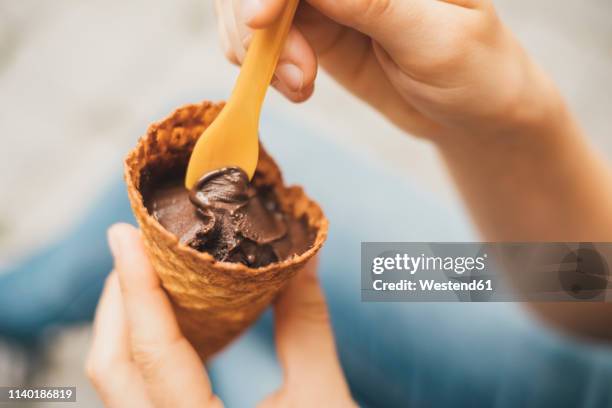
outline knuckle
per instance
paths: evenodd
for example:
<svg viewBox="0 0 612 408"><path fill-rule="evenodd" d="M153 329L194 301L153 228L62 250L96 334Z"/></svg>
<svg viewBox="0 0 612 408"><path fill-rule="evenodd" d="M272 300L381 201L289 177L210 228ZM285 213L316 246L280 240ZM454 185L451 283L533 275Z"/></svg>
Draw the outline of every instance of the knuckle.
<svg viewBox="0 0 612 408"><path fill-rule="evenodd" d="M484 41L491 36L492 29L496 21L492 19L487 16L480 15L476 15L471 18L464 20L462 24L461 29L463 33L463 37L467 40L483 42Z"/></svg>
<svg viewBox="0 0 612 408"><path fill-rule="evenodd" d="M301 320L306 323L318 326L324 325L328 325L330 323L330 319L327 307L323 301L316 300L304 302L301 306L300 310L301 316Z"/></svg>
<svg viewBox="0 0 612 408"><path fill-rule="evenodd" d="M441 74L449 72L455 68L460 65L465 55L460 49L454 48L455 49L450 49L440 53L438 56L432 58L429 62L427 69L430 72L436 74Z"/></svg>
<svg viewBox="0 0 612 408"><path fill-rule="evenodd" d="M188 341L183 337L178 337L168 341L156 342L145 342L141 341L133 342L131 349L132 357L133 360L140 369L140 370L145 376L149 373L158 373L162 372L165 362L172 359L178 349L185 346L184 342Z"/></svg>
<svg viewBox="0 0 612 408"><path fill-rule="evenodd" d="M379 19L390 13L393 4L392 0L358 0L354 2L355 4L355 14L364 20L370 21Z"/></svg>
<svg viewBox="0 0 612 408"><path fill-rule="evenodd" d="M90 356L86 361L85 366L85 374L92 384L98 388L99 388L108 371L106 366Z"/></svg>
<svg viewBox="0 0 612 408"><path fill-rule="evenodd" d="M431 49L426 58L422 58L416 62L420 72L425 72L429 75L443 75L451 71L462 64L467 57L469 52L467 41L461 33L453 33L440 40L437 47Z"/></svg>
<svg viewBox="0 0 612 408"><path fill-rule="evenodd" d="M465 63L479 46L491 40L492 24L495 24L489 19L478 16L478 17L462 19L449 27L449 29L442 33L436 42L436 47L432 47L427 54L427 58L422 58L416 63L420 65L421 70L434 74L446 73Z"/></svg>
<svg viewBox="0 0 612 408"><path fill-rule="evenodd" d="M155 372L159 370L161 366L162 362L161 354L155 347L151 347L142 345L137 345L132 348L132 356L133 360L143 373L151 372Z"/></svg>
<svg viewBox="0 0 612 408"><path fill-rule="evenodd" d="M465 47L461 44L457 44L454 47L450 48L437 59L435 60L431 70L441 72L449 72L459 66L463 61L467 55Z"/></svg>
<svg viewBox="0 0 612 408"><path fill-rule="evenodd" d="M306 265L305 269L300 272L301 274L299 277L303 286L309 290L319 290L320 284L318 275L315 270L309 269L311 265Z"/></svg>

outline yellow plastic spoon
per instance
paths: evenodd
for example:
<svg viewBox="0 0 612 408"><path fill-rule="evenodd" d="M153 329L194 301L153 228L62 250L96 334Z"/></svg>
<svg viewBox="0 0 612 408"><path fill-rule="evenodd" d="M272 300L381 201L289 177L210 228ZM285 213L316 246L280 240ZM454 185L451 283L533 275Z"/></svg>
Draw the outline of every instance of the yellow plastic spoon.
<svg viewBox="0 0 612 408"><path fill-rule="evenodd" d="M260 112L266 92L272 78L283 46L291 25L299 0L290 0L281 14L273 24L267 28L255 31L231 97L212 124L202 133L193 150L186 173L185 186L190 190L201 177L210 171L224 167L237 166L246 172L250 180L253 176L257 165L259 152L258 131Z"/></svg>

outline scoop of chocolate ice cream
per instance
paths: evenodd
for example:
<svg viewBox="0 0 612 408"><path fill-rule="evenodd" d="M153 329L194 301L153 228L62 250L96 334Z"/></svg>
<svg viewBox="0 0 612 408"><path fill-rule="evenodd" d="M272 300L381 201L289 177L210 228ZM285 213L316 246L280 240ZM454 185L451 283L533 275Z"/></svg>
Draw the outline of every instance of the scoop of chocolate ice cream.
<svg viewBox="0 0 612 408"><path fill-rule="evenodd" d="M149 212L169 231L176 235L182 243L188 245L197 250L210 253L219 261L239 262L251 267L259 267L287 259L294 255L305 251L314 243L314 232L308 226L305 218L296 219L282 211L272 188L249 182L247 175L240 168L230 167L213 171L201 178L190 192L183 187L183 177L179 175L163 182L151 185L149 194L145 198L145 203Z"/></svg>

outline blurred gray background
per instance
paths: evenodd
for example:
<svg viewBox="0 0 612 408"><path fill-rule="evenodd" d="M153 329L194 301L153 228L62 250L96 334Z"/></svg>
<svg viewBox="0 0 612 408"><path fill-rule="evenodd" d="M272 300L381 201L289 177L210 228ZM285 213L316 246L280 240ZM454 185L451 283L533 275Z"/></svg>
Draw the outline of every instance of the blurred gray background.
<svg viewBox="0 0 612 408"><path fill-rule="evenodd" d="M212 0L0 0L0 192L0 263L7 263L52 239L75 222L99 190L119 175L122 157L151 122L162 117L181 104L206 99L219 100L228 97L238 70L225 61L217 43ZM498 0L499 13L534 57L555 79L593 141L607 157L612 156L612 3L608 0L563 1L549 0ZM457 197L434 150L426 143L404 136L363 104L355 100L321 72L314 97L303 105L293 105L271 91L264 112L309 124L348 149L368 150L413 180L417 186L457 206ZM50 340L49 352L35 381L41 384L78 385L80 406L99 406L81 371L89 339L89 327L71 329Z"/></svg>

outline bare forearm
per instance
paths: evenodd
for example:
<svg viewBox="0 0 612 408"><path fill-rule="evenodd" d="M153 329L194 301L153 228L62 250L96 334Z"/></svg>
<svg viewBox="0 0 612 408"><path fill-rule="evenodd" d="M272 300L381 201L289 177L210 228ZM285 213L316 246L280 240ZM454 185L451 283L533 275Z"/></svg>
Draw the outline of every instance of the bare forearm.
<svg viewBox="0 0 612 408"><path fill-rule="evenodd" d="M608 165L588 144L579 127L559 98L545 115L549 119L542 122L535 121L506 134L458 135L439 144L439 149L485 240L493 241L612 241L612 179ZM530 308L551 324L573 334L607 342L612 341L612 305L605 303L533 303Z"/></svg>
<svg viewBox="0 0 612 408"><path fill-rule="evenodd" d="M458 136L439 144L440 151L453 177L485 239L492 241L612 241L612 179L607 164L588 144L579 127L562 103L555 103L555 108L550 110L553 117L542 123L534 123L516 129L514 134L492 134Z"/></svg>

